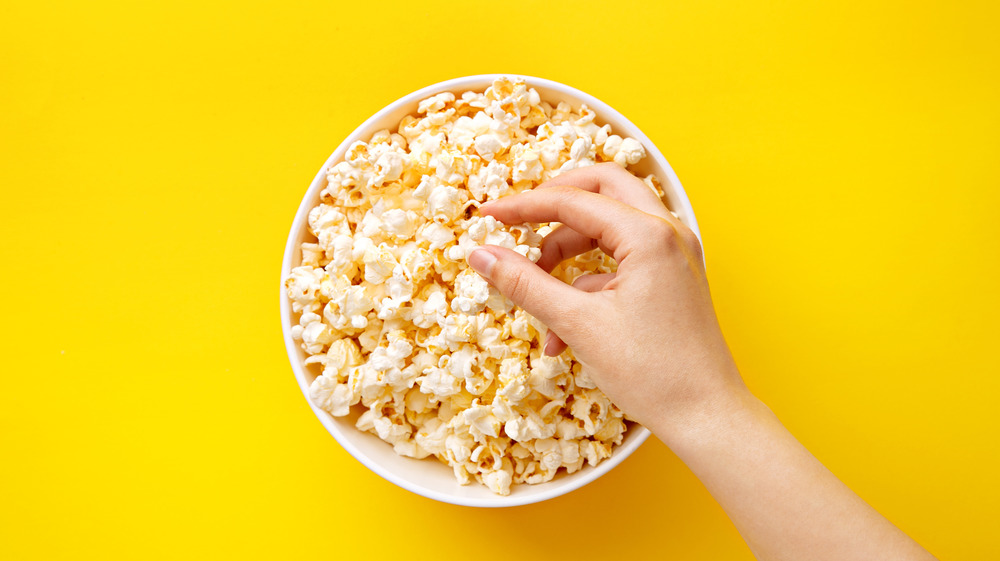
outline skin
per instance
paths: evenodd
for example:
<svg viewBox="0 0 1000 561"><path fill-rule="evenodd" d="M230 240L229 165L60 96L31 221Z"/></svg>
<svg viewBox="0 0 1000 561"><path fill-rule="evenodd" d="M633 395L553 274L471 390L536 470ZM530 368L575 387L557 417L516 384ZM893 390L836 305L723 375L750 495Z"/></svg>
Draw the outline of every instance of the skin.
<svg viewBox="0 0 1000 561"><path fill-rule="evenodd" d="M758 560L936 559L849 489L797 441L766 406L746 388L718 324L707 281L700 244L693 232L674 217L644 183L616 164L603 164L566 173L538 188L483 205L479 210L507 224L554 222L563 224L545 238L537 265L511 250L493 246L481 246L468 257L471 266L515 303L540 319L550 328L544 351L553 356L571 346L575 358L590 367L593 380L620 408L652 431L682 459L723 507ZM616 274L584 276L569 286L548 274L559 262L599 246L618 261Z"/></svg>

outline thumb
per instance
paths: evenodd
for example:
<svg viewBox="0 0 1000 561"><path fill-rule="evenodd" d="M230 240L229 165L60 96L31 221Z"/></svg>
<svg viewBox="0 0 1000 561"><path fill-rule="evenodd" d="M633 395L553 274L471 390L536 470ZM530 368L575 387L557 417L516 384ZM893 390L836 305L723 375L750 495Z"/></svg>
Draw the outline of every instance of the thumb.
<svg viewBox="0 0 1000 561"><path fill-rule="evenodd" d="M582 304L581 299L585 293L553 277L527 258L514 251L496 246L482 246L470 252L468 259L469 265L515 304L540 320L548 327L558 332L567 322L566 312L578 308Z"/></svg>

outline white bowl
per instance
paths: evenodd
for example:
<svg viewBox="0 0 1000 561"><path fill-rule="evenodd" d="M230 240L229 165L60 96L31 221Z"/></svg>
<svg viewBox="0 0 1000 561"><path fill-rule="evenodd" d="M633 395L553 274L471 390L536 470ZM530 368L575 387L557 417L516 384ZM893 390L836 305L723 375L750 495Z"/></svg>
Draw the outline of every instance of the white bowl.
<svg viewBox="0 0 1000 561"><path fill-rule="evenodd" d="M319 201L320 191L325 187L327 169L341 160L348 147L357 140L367 140L379 129L393 129L405 115L416 114L418 102L432 95L448 91L458 94L467 91L485 91L500 74L457 78L426 87L398 99L368 119L344 139L318 172L300 204L287 241L281 273L280 313L286 348L296 379L312 410L330 433L354 458L385 479L419 495L452 504L481 507L501 507L521 505L542 501L567 493L593 481L619 464L645 441L651 433L645 428L632 422L621 445L615 448L611 456L595 467L588 466L573 474L561 474L548 483L534 485L514 484L509 496L497 496L477 482L463 487L456 482L451 468L435 459L417 460L396 455L391 446L372 435L358 430L354 425L357 414L337 419L316 406L309 397L309 386L319 373L304 365L305 353L290 335L295 321L283 284L290 272L300 261L300 245L309 235L307 228L307 214ZM642 175L653 173L660 179L670 207L697 235L699 231L689 200L670 165L645 134L616 110L590 95L560 83L535 77L520 76L552 105L564 100L575 106L585 104L596 112L597 122L610 124L615 134L635 138L643 144L648 156L631 168Z"/></svg>

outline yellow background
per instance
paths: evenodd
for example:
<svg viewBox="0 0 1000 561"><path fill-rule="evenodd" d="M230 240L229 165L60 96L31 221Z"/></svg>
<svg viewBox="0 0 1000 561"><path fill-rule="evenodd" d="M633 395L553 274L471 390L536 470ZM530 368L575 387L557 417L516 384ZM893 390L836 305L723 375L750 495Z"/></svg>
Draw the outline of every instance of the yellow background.
<svg viewBox="0 0 1000 561"><path fill-rule="evenodd" d="M339 141L370 114L405 93L447 78L486 72L524 73L562 81L599 97L635 121L666 154L688 191L702 228L713 290L723 327L749 385L813 452L864 498L941 558L983 559L1000 555L997 410L1000 260L1000 51L996 2L674 2L650 5L578 1L530 4L458 2L253 3L25 2L6 4L0 15L0 159L3 320L0 399L0 558L406 558L584 558L749 559L750 553L719 507L667 448L653 439L608 476L566 497L510 510L476 510L437 503L397 488L369 472L341 449L309 411L287 365L278 320L279 265L291 220L310 179Z"/></svg>

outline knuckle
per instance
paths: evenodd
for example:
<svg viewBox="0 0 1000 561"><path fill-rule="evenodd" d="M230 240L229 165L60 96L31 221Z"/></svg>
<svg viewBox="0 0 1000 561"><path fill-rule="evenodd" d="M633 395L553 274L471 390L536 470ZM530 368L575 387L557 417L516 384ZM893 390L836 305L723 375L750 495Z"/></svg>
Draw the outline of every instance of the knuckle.
<svg viewBox="0 0 1000 561"><path fill-rule="evenodd" d="M674 226L665 220L658 219L650 225L648 234L651 244L659 251L674 251L678 249L681 242L679 234Z"/></svg>
<svg viewBox="0 0 1000 561"><path fill-rule="evenodd" d="M600 174L613 175L626 171L624 167L612 161L595 164L592 168L596 172Z"/></svg>
<svg viewBox="0 0 1000 561"><path fill-rule="evenodd" d="M703 254L701 241L696 233L686 225L681 223L675 227L678 236L685 250L691 254L691 256L700 260Z"/></svg>
<svg viewBox="0 0 1000 561"><path fill-rule="evenodd" d="M700 257L702 253L702 245L700 240L694 232L686 228L685 229L685 243L687 248L695 255Z"/></svg>

